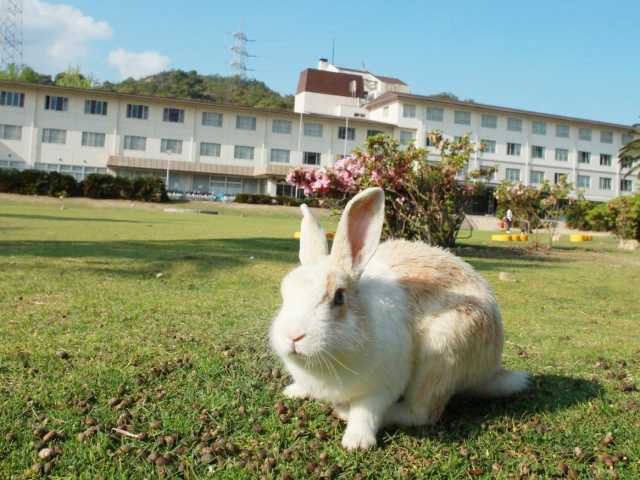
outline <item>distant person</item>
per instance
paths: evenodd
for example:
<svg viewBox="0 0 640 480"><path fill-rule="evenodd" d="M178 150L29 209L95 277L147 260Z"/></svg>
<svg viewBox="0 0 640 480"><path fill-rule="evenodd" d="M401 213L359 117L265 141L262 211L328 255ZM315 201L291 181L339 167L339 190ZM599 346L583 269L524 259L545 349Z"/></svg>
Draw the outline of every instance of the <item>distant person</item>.
<svg viewBox="0 0 640 480"><path fill-rule="evenodd" d="M507 233L510 234L513 221L513 217L512 210L508 208L505 215L505 221L507 228Z"/></svg>

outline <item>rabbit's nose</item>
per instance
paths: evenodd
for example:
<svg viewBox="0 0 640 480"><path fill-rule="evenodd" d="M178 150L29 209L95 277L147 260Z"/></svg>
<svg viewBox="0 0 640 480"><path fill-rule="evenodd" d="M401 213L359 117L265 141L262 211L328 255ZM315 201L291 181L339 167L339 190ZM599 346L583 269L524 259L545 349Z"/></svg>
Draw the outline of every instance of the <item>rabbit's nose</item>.
<svg viewBox="0 0 640 480"><path fill-rule="evenodd" d="M291 338L292 342L295 343L301 340L307 335L304 334L302 334L294 338Z"/></svg>

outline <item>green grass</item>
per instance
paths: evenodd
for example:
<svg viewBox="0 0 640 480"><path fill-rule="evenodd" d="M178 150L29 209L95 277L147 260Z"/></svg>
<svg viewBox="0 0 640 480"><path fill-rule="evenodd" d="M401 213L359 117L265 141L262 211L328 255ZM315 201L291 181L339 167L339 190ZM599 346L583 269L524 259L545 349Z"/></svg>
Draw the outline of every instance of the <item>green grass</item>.
<svg viewBox="0 0 640 480"><path fill-rule="evenodd" d="M640 311L637 292L640 281L640 254L616 252L614 238L598 238L587 244L562 243L548 255L528 251L522 246L491 245L488 232L477 233L457 251L492 283L502 309L507 335L504 358L507 367L528 370L534 375L534 389L518 398L490 402L459 398L449 405L442 422L433 427L382 431L376 451L348 453L339 448L343 425L332 419L324 404L283 400L279 391L288 381L267 346L266 331L279 303L279 280L297 262L297 242L291 238L299 223L295 209L213 207L221 214L165 213L161 207L125 203L67 200L62 212L57 201L0 195L0 479L40 476L31 466L38 462L34 430L39 426L65 434L51 443L62 450L52 463L39 462L51 478L253 478L316 478L329 473L340 478L516 478L560 476L560 463L580 477L640 477L640 394L630 387L640 387ZM111 432L119 424L147 439L127 439ZM167 466L157 466L146 459L152 453L170 454ZM94 435L78 439L93 420L100 426ZM499 271L512 273L516 282L499 282ZM273 405L282 400L283 421ZM610 431L614 441L601 442Z"/></svg>

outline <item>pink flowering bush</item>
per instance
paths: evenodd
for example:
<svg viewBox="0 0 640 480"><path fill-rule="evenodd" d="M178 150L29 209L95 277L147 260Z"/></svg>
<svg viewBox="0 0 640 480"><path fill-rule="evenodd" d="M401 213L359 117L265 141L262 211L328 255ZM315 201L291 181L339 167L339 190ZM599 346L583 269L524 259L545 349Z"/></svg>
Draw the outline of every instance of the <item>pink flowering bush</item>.
<svg viewBox="0 0 640 480"><path fill-rule="evenodd" d="M306 195L322 198L340 206L360 190L374 186L383 188L386 195L386 205L384 235L388 237L427 241L431 244L452 247L464 218L464 209L475 192L476 185L459 176L474 149L467 136L455 142L443 138L439 132L432 132L430 140L440 151L440 162L428 162L426 150L410 145L402 149L395 139L381 135L370 137L364 150L358 149L348 156L336 162L334 166L322 169L298 168L290 172L287 178L288 183L303 189Z"/></svg>

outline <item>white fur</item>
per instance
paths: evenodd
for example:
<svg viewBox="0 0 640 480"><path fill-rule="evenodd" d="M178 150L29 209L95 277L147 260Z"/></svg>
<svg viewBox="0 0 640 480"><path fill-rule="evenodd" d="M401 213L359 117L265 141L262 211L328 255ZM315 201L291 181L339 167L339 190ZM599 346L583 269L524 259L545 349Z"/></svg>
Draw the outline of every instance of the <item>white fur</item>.
<svg viewBox="0 0 640 480"><path fill-rule="evenodd" d="M451 395L462 390L486 396L507 395L525 388L528 381L526 374L501 370L502 326L498 308L487 284L470 266L441 249L398 241L378 245L384 214L384 195L381 189L367 189L349 202L341 219L330 255L323 254L324 234L308 209L303 209L303 220L300 257L302 264L287 275L282 284L283 304L270 329L271 345L295 380L283 393L290 398L308 397L332 402L348 424L341 444L347 449L368 448L376 445L376 432L385 424L414 425L436 421ZM402 268L415 269L427 279L444 282L449 271L453 272L447 287L416 298L409 298L409 290L400 280L409 276ZM458 307L468 304L488 313L478 321ZM334 291L344 287L346 298L344 306L334 305Z"/></svg>

